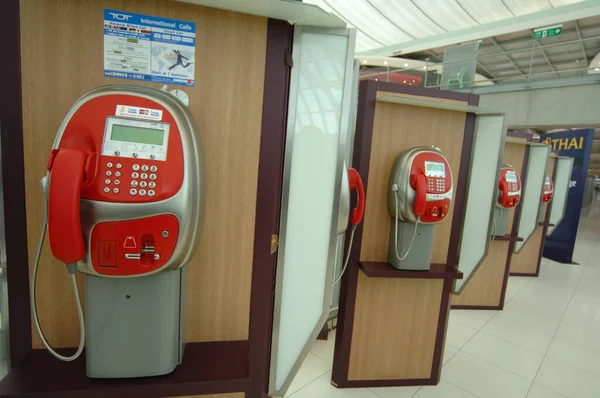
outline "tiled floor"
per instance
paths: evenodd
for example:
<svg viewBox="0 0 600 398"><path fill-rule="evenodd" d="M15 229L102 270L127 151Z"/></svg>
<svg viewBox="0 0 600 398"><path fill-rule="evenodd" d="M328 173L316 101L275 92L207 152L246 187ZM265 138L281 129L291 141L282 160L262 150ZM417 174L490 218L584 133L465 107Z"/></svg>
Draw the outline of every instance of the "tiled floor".
<svg viewBox="0 0 600 398"><path fill-rule="evenodd" d="M337 389L330 385L334 338L334 332L330 334L329 341L317 341L286 396L296 398L542 398L600 398L600 260L600 195L582 214L574 259L579 265L566 265L543 259L540 278L510 277L506 295L507 301L504 311L485 311L451 310L441 383L437 386L358 389Z"/></svg>

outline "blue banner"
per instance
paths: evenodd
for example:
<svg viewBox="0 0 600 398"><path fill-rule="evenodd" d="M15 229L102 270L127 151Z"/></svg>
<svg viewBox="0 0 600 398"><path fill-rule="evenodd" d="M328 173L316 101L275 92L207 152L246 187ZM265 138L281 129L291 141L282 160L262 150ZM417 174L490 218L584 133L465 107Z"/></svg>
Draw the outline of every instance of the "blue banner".
<svg viewBox="0 0 600 398"><path fill-rule="evenodd" d="M552 148L558 155L574 158L574 162L564 217L560 223L546 239L544 247L543 256L552 260L564 263L572 263L573 254L583 199L584 191L594 134L594 129L580 129L541 135L540 141L551 144Z"/></svg>

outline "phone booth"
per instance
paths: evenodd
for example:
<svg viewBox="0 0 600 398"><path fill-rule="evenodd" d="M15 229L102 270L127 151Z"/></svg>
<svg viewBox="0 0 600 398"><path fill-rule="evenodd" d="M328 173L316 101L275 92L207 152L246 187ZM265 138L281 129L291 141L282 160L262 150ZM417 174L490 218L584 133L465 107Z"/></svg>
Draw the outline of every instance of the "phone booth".
<svg viewBox="0 0 600 398"><path fill-rule="evenodd" d="M72 107L59 129L47 165L48 172L40 184L47 197L47 219L50 248L55 258L63 262L72 278L81 330L79 348L73 356L65 357L55 352L45 338L38 317L35 286L45 223L43 227L34 267L31 293L34 321L42 342L55 357L62 360L74 360L82 353L85 335L87 375L93 378L119 378L153 376L171 373L182 360L184 343L183 330L184 274L182 267L187 264L197 248L202 214L203 193L201 144L196 124L186 106L172 94L165 91L137 86L115 85L97 88L83 95ZM85 274L85 324L74 275L77 270Z"/></svg>

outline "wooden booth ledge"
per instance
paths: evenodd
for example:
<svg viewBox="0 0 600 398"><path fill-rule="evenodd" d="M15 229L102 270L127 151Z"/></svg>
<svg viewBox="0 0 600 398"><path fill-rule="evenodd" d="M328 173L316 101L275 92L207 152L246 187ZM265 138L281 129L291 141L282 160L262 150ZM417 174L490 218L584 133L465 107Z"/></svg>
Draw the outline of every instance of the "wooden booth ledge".
<svg viewBox="0 0 600 398"><path fill-rule="evenodd" d="M540 223L539 221L538 226L547 227L554 227L555 225L556 224L541 222Z"/></svg>
<svg viewBox="0 0 600 398"><path fill-rule="evenodd" d="M154 397L214 394L234 392L245 392L249 390L249 363L248 358L249 348L248 341L222 341L216 342L187 343L185 348L183 362L170 375L144 378L120 379L91 379L86 376L85 355L72 362L63 362L55 359L46 350L38 349L31 351L23 361L13 368L7 377L0 382L0 396L21 397L52 397L69 398L73 397L102 398L109 397L113 398Z"/></svg>
<svg viewBox="0 0 600 398"><path fill-rule="evenodd" d="M498 236L494 236L494 240L499 241L507 241L522 242L525 240L524 239L517 236L505 235L496 235Z"/></svg>
<svg viewBox="0 0 600 398"><path fill-rule="evenodd" d="M455 270L447 270L446 265L433 263L428 271L399 270L393 267L388 262L372 262L364 261L359 263L359 267L368 277L379 278L403 278L426 279L446 279L450 280L455 279L462 279L464 275L460 272Z"/></svg>

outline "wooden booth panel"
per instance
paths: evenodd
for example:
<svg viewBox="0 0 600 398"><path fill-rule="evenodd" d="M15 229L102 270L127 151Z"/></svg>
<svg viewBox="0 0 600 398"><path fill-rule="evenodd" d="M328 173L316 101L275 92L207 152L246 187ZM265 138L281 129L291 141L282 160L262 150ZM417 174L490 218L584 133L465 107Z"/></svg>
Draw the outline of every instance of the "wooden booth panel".
<svg viewBox="0 0 600 398"><path fill-rule="evenodd" d="M354 323L351 346L348 380L427 379L431 377L433 359L443 283L443 279L369 278L363 272L359 272Z"/></svg>
<svg viewBox="0 0 600 398"><path fill-rule="evenodd" d="M491 241L487 257L474 274L460 295L452 295L452 306L458 306L498 307L500 303L506 270L508 250L510 246L510 242L506 241Z"/></svg>
<svg viewBox="0 0 600 398"><path fill-rule="evenodd" d="M512 274L525 274L536 275L540 252L540 248L544 227L537 227L530 237L528 241L518 253L513 253L511 257L510 272Z"/></svg>
<svg viewBox="0 0 600 398"><path fill-rule="evenodd" d="M248 338L250 294L255 218L255 210L265 64L267 19L258 17L165 0L33 1L22 0L21 5L21 49L26 200L29 260L33 259L44 210L39 181L44 174L47 158L58 127L71 106L83 93L97 86L109 84L140 84L134 81L103 77L103 9L107 8L196 22L197 31L195 87L180 87L190 96L190 108L197 122L204 149L206 188L206 206L200 247L188 267L187 341L243 340ZM46 244L39 272L38 287L38 306L42 325L51 344L58 347L75 346L78 340L77 318L69 280L64 266L53 259ZM42 348L37 333L33 330L34 348ZM161 84L148 84L157 88Z"/></svg>
<svg viewBox="0 0 600 398"><path fill-rule="evenodd" d="M437 146L448 159L452 172L455 184L457 183L465 128L466 113L430 108L379 102L376 105L373 128L371 153L377 156L371 156L368 177L368 186L360 261L387 261L387 256L390 224L392 220L387 209L387 196L390 171L398 154L404 150L417 146ZM446 263L453 215L453 204L448 215L444 221L436 225L435 230L433 250L431 263Z"/></svg>
<svg viewBox="0 0 600 398"><path fill-rule="evenodd" d="M503 159L503 164L508 164L512 165L521 177L524 183L522 172L523 172L523 168L527 146L525 145L507 142L505 145L505 149ZM515 214L515 209L511 210L503 210L508 212L507 216L506 229L505 234L510 235L512 231ZM522 139L522 141L526 142L526 139ZM511 140L515 140L513 137Z"/></svg>

